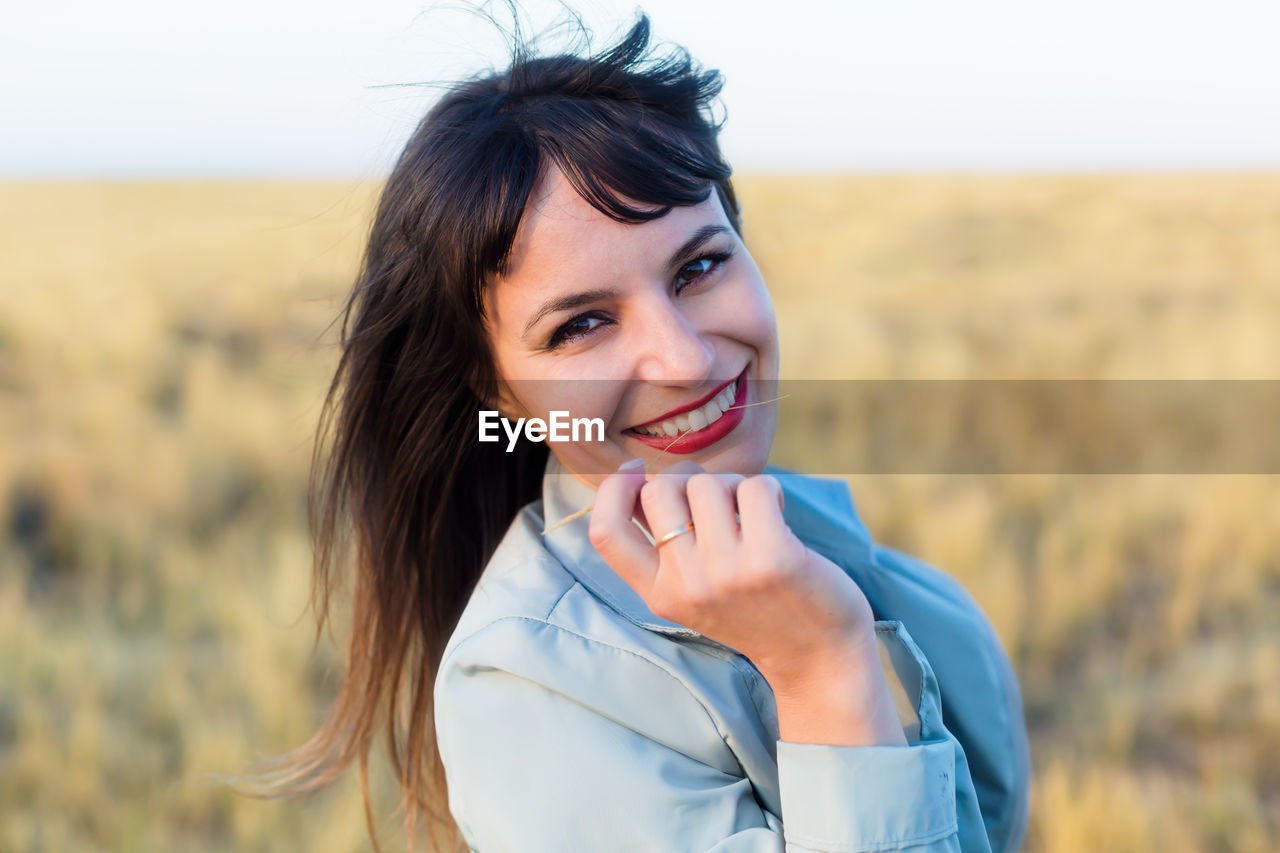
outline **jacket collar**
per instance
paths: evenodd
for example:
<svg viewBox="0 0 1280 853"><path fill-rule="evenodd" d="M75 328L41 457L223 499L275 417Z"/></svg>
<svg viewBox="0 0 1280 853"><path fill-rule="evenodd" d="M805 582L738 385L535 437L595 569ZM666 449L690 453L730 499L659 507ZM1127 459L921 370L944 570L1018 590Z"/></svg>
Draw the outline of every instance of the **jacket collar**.
<svg viewBox="0 0 1280 853"><path fill-rule="evenodd" d="M871 564L871 536L855 511L848 485L840 480L812 477L769 465L764 470L778 479L784 492L784 519L802 541L840 566L857 582ZM667 634L702 638L697 632L655 615L636 591L607 564L588 539L589 513L541 536L545 546L586 588L635 624ZM550 452L543 480L543 518L547 526L593 503L596 491L568 471L554 454Z"/></svg>

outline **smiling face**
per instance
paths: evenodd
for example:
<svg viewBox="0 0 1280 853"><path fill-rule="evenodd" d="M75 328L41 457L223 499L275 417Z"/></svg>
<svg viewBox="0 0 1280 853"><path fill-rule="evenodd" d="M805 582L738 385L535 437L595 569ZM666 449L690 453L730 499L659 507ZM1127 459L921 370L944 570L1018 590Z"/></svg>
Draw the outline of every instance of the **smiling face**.
<svg viewBox="0 0 1280 853"><path fill-rule="evenodd" d="M772 302L756 264L730 224L714 190L702 204L673 208L663 216L638 225L612 221L577 194L561 171L551 164L532 196L519 227L506 272L486 287L487 334L500 382L496 407L507 417L549 418L550 411L568 411L572 418L600 418L605 425L605 441L551 442L549 448L571 472L595 487L622 462L638 456L650 461L676 439L651 433L694 428L649 469L657 471L676 461L690 460L711 471L758 475L766 465L777 425L775 404L718 411L735 392L739 403L759 401L762 389L772 388L779 375L779 346Z"/></svg>

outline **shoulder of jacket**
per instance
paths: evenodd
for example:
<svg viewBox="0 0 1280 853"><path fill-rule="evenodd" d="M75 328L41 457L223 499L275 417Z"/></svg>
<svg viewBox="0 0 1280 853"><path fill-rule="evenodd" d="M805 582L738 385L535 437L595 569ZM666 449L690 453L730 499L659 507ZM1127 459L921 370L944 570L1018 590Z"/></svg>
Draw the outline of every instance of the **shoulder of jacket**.
<svg viewBox="0 0 1280 853"><path fill-rule="evenodd" d="M697 678L644 645L612 641L544 618L507 614L453 640L439 669L434 688L437 726L447 738L465 737L477 703L509 704L523 708L527 715L535 705L543 710L534 716L544 719L565 700L643 738L727 773L742 773L736 759L726 743L722 724L707 706Z"/></svg>
<svg viewBox="0 0 1280 853"><path fill-rule="evenodd" d="M941 611L966 620L971 620L995 637L994 631L988 618L978 602L966 588L953 576L917 556L881 543L872 541L871 547L874 563L896 582L910 589L916 598L926 600L935 612Z"/></svg>
<svg viewBox="0 0 1280 853"><path fill-rule="evenodd" d="M531 647L540 642L555 642L556 638L578 637L588 645L578 647L585 652L626 653L666 670L679 669L671 665L674 641L634 623L589 590L540 540L540 518L522 511L490 560L477 583L444 651L445 658L465 642L471 644L470 656L489 644L481 635L501 635L505 642L516 643L516 634L525 634L523 642ZM493 650L503 651L501 644Z"/></svg>
<svg viewBox="0 0 1280 853"><path fill-rule="evenodd" d="M538 520L525 507L519 512L487 563L474 587L445 648L445 656L460 642L486 625L508 617L545 618L567 591L576 584L576 579L543 544L540 537Z"/></svg>

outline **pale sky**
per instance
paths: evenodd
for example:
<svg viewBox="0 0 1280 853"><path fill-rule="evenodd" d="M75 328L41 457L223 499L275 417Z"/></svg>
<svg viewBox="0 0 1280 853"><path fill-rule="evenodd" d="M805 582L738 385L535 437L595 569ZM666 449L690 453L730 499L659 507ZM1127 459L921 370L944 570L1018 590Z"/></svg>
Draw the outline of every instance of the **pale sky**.
<svg viewBox="0 0 1280 853"><path fill-rule="evenodd" d="M1079 0L1049 4L1020 0L782 0L775 2L708 0L575 0L600 45L610 42L644 8L657 38L687 46L695 58L727 76L722 102L729 116L721 145L736 171L1084 171L1280 169L1280 1ZM0 177L370 177L384 175L435 94L391 84L446 80L503 62L502 44L491 25L438 0L226 0L200 5L173 0L67 0L9 5L0 32ZM525 0L535 30L553 21L560 6L549 0Z"/></svg>

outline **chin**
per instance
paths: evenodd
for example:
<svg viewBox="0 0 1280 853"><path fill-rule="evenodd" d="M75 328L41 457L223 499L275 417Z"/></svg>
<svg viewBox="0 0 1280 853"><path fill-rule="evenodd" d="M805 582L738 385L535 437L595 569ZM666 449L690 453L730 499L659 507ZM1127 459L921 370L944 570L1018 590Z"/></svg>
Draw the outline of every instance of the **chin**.
<svg viewBox="0 0 1280 853"><path fill-rule="evenodd" d="M711 473L735 473L746 477L750 477L762 474L768 462L769 453L768 449L755 446L729 448L716 454L700 459L695 455L682 457L668 455L656 466L659 470L684 460L692 461Z"/></svg>

